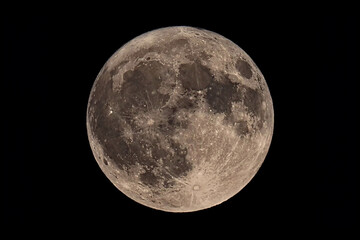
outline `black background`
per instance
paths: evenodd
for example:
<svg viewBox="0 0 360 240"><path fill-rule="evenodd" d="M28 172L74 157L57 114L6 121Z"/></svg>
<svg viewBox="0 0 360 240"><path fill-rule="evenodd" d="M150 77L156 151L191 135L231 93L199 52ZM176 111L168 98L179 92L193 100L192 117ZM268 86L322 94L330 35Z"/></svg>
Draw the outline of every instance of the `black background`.
<svg viewBox="0 0 360 240"><path fill-rule="evenodd" d="M214 8L206 11L186 9L176 11L159 8L148 12L145 7L142 13L131 8L121 11L84 13L84 11L67 11L58 13L4 14L1 21L1 56L2 60L1 81L2 114L1 134L2 138L1 175L1 217L6 226L35 226L34 231L44 228L65 231L85 226L88 232L96 225L100 230L125 231L135 229L139 234L148 229L152 234L164 228L176 235L188 231L214 233L244 231L250 229L260 229L252 233L258 234L265 229L274 231L295 230L299 233L314 229L326 231L337 229L354 229L358 222L358 206L357 202L358 186L356 149L358 145L357 97L358 67L358 17L348 11L341 14L322 11L307 12L293 10L263 13L250 11L246 14ZM129 199L115 188L100 170L93 156L87 139L86 126L86 110L88 97L93 83L102 66L113 53L129 40L149 30L173 25L189 25L214 31L232 40L249 54L264 74L273 98L275 113L275 129L271 148L261 169L251 182L238 194L221 205L202 211L184 214L168 213L147 208Z"/></svg>

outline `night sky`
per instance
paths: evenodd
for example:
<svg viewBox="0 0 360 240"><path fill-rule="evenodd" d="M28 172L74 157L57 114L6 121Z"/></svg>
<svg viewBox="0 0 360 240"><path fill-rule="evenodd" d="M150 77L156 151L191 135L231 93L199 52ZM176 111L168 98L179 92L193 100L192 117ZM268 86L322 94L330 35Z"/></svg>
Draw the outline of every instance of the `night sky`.
<svg viewBox="0 0 360 240"><path fill-rule="evenodd" d="M253 15L225 14L220 18L216 10L200 14L194 10L184 14L180 12L167 12L159 9L155 14L103 14L71 12L59 14L46 13L36 14L6 14L1 16L1 90L2 116L1 133L2 137L1 178L1 222L7 226L42 226L64 231L80 226L106 226L117 231L132 228L140 232L144 229L156 229L158 225L172 231L178 231L180 226L189 230L204 229L208 232L235 232L244 229L284 229L304 232L315 229L325 232L329 230L355 229L358 224L358 156L355 152L358 146L358 96L357 92L358 72L358 40L359 18L350 13L338 14L311 12L284 12ZM126 42L143 33L157 28L176 25L185 25L203 28L219 33L237 44L246 51L259 67L266 79L273 99L275 114L275 126L272 144L264 163L255 177L240 193L217 207L197 212L182 214L167 213L145 207L128 198L115 188L100 170L91 152L86 133L86 107L92 85L99 71L108 58Z"/></svg>

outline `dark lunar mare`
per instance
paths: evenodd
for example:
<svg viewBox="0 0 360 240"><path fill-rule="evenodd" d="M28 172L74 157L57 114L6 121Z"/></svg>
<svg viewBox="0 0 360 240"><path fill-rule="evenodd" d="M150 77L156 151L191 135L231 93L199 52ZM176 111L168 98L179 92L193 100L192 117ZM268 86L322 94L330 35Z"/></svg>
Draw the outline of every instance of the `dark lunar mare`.
<svg viewBox="0 0 360 240"><path fill-rule="evenodd" d="M194 90L202 90L209 86L212 80L212 75L207 67L203 66L199 61L195 61L195 62L180 65L179 70L179 78L182 83L182 85L185 89Z"/></svg>
<svg viewBox="0 0 360 240"><path fill-rule="evenodd" d="M186 121L178 121L173 115L182 108L191 108L195 107L189 99L184 96L178 100L179 105L162 109L160 114L168 121L162 122L155 122L153 128L147 131L141 126L137 126L133 118L140 113L147 113L153 110L158 110L163 107L169 99L169 95L165 94L161 94L157 91L162 81L166 78L167 74L174 74L169 69L158 62L154 61L148 61L150 62L138 64L135 69L125 72L123 76L124 82L119 93L112 88L113 82L112 77L116 71L105 67L96 84L96 89L91 99L89 112L93 112L93 116L99 116L90 120L90 126L94 126L92 130L100 142L111 161L122 170L127 171L136 164L142 165L144 172L140 174L140 180L144 185L153 186L161 184L165 187L171 187L174 183L171 177L178 177L185 176L192 168L191 163L186 159L187 149L170 139L176 128L186 127ZM132 140L128 139L124 137L125 125L130 126L133 132L133 136ZM161 140L166 141L172 149L165 149L160 145ZM158 133L158 137L154 137L154 133ZM110 108L114 114L109 114ZM109 163L104 161L106 165Z"/></svg>
<svg viewBox="0 0 360 240"><path fill-rule="evenodd" d="M208 90L205 97L211 109L216 113L225 113L225 115L231 115L231 102L241 101L242 97L240 92L237 91L237 84L232 83L227 76L223 74L224 75L220 75L221 81L212 81L209 86Z"/></svg>
<svg viewBox="0 0 360 240"><path fill-rule="evenodd" d="M243 103L251 115L254 116L259 117L259 120L254 128L261 129L265 120L265 112L262 108L262 103L264 99L261 89L254 90L244 85L239 83L235 83L231 82L227 75L223 72L219 77L221 81L212 81L209 85L205 98L210 107L213 112L218 113L225 113L225 121L231 124L236 126L237 133L241 136L243 136L250 133L247 122L243 120L235 120L231 109L233 103ZM241 60L241 68L242 74L246 73L249 78L250 76L248 67L250 67L249 64Z"/></svg>
<svg viewBox="0 0 360 240"><path fill-rule="evenodd" d="M208 68L202 65L199 59L195 59L194 62L180 65L179 70L179 79L184 89L191 91L206 90L206 94L205 99L214 113L224 113L226 121L236 126L237 133L242 136L250 133L248 126L246 121L240 120L235 121L231 110L233 102L243 102L244 104L252 115L260 117L260 120L255 127L261 128L265 119L264 118L264 111L261 109L263 97L261 92L242 85L240 87L241 90L238 90L239 83L235 83L231 82L227 75L223 72L219 77L221 81L216 81ZM250 64L240 58L236 63L236 67L240 73L242 75L247 78L251 78L252 72Z"/></svg>

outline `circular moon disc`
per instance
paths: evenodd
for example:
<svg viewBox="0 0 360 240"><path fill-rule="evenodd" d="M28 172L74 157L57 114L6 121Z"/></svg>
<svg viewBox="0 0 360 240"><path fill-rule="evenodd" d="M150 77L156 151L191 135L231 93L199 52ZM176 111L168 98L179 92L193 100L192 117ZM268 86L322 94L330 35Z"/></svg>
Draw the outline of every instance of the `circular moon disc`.
<svg viewBox="0 0 360 240"><path fill-rule="evenodd" d="M118 50L104 65L97 77L90 94L87 112L87 128L89 140L93 153L102 171L119 190L135 201L151 208L172 212L190 212L208 208L219 204L235 195L253 178L264 160L269 148L273 131L274 116L272 101L268 87L262 74L250 57L234 43L222 36L210 31L189 27L169 27L155 30L136 37Z"/></svg>

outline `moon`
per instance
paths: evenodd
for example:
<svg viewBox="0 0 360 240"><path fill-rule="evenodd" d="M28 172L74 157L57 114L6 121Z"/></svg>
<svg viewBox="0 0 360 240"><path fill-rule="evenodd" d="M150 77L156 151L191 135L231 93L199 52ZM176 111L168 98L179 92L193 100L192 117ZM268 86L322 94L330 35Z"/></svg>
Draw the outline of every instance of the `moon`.
<svg viewBox="0 0 360 240"><path fill-rule="evenodd" d="M258 171L268 152L273 134L274 116L272 99L264 77L254 62L243 50L230 40L216 33L202 29L181 26L157 29L138 36L123 46L110 57L101 70L95 81L90 94L87 110L87 131L90 145L97 163L106 176L121 192L138 203L156 209L169 212L192 212L212 207L226 201L245 187Z"/></svg>

